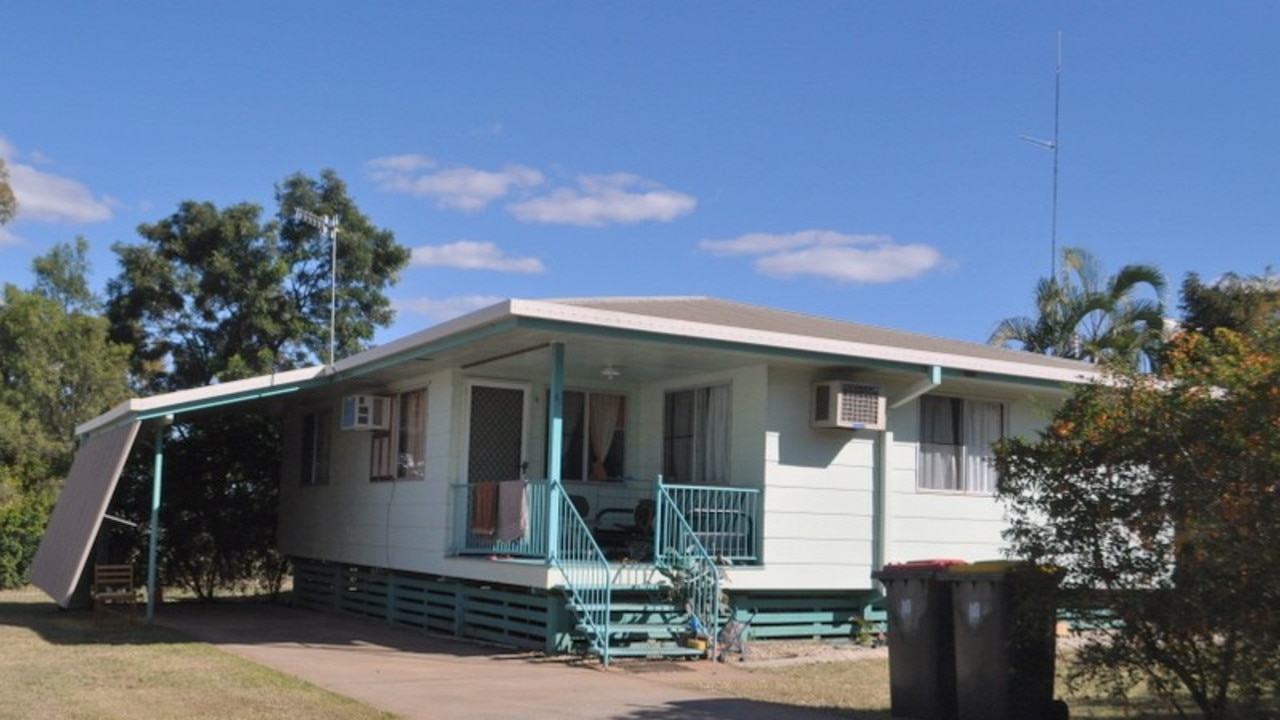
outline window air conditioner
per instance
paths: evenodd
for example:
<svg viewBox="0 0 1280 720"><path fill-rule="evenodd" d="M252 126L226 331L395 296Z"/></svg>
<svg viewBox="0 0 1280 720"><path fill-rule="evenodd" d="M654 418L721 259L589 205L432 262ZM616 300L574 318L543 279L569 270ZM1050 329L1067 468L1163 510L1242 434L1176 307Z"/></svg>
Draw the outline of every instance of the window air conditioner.
<svg viewBox="0 0 1280 720"><path fill-rule="evenodd" d="M820 428L837 428L853 430L884 430L886 422L886 400L880 387L856 382L835 380L813 383L811 427Z"/></svg>
<svg viewBox="0 0 1280 720"><path fill-rule="evenodd" d="M390 422L390 399L382 396L358 395L344 397L343 402L341 420L341 429L354 431L367 430L388 430Z"/></svg>

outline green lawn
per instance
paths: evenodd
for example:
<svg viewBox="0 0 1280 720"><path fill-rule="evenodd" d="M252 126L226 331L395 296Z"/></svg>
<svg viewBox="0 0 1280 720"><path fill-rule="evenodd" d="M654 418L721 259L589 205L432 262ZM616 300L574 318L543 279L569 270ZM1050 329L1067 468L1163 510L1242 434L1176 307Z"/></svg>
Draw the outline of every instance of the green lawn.
<svg viewBox="0 0 1280 720"><path fill-rule="evenodd" d="M28 593L0 593L0 720L35 718L103 720L110 719L274 719L283 717L358 720L394 717L299 680L191 640L171 630L109 615L98 625L90 612L63 612L52 603Z"/></svg>

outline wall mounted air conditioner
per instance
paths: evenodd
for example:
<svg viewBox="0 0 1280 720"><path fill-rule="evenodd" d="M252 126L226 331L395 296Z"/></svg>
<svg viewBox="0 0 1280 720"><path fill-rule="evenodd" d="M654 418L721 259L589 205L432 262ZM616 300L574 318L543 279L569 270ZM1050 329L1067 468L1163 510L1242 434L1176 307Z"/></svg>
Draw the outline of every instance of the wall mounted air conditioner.
<svg viewBox="0 0 1280 720"><path fill-rule="evenodd" d="M360 395L345 396L342 404L341 429L354 431L367 430L388 430L390 422L390 399L382 396Z"/></svg>
<svg viewBox="0 0 1280 720"><path fill-rule="evenodd" d="M833 380L813 383L811 414L811 428L838 428L852 430L884 430L886 426L886 400L881 387L852 381Z"/></svg>

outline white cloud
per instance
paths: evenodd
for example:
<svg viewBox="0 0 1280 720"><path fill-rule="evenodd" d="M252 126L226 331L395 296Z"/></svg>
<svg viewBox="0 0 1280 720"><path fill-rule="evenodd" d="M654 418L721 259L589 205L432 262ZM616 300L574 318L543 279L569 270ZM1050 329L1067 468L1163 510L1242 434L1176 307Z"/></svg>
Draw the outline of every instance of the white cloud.
<svg viewBox="0 0 1280 720"><path fill-rule="evenodd" d="M693 211L698 201L692 196L671 190L631 174L618 173L609 175L585 175L578 178L578 189L560 188L549 194L509 205L508 209L519 221L591 226L657 221L668 222Z"/></svg>
<svg viewBox="0 0 1280 720"><path fill-rule="evenodd" d="M436 162L422 155L401 155L378 158L369 162L367 166L370 174L381 190L421 197L435 198L440 207L471 212L481 210L493 201L521 188L538 186L544 182L543 174L535 169L519 165L509 165L495 172L466 167L455 167L437 170Z"/></svg>
<svg viewBox="0 0 1280 720"><path fill-rule="evenodd" d="M443 299L419 298L393 301L393 307L398 312L421 315L435 322L443 322L500 302L506 299L498 296L462 296Z"/></svg>
<svg viewBox="0 0 1280 720"><path fill-rule="evenodd" d="M890 236L844 234L833 231L809 230L790 234L753 233L726 240L705 240L698 244L701 250L723 256L756 255L755 268L760 274L787 279L808 276L826 277L837 281L870 283L889 282L917 277L939 266L944 258L934 247L922 244L898 244Z"/></svg>
<svg viewBox="0 0 1280 720"><path fill-rule="evenodd" d="M87 223L103 221L110 218L112 201L105 198L99 199L83 184L70 178L36 169L31 165L19 162L16 148L4 138L0 138L0 156L5 158L9 174L9 182L18 203L18 219L51 222ZM39 161L46 161L41 153L29 153Z"/></svg>
<svg viewBox="0 0 1280 720"><path fill-rule="evenodd" d="M7 246L18 245L23 244L24 241L19 237L11 232L5 227L0 227L0 247Z"/></svg>
<svg viewBox="0 0 1280 720"><path fill-rule="evenodd" d="M546 269L541 260L533 257L508 257L495 243L464 240L440 246L422 246L412 249L410 265L416 267L445 267L475 270L484 270L536 274L543 273Z"/></svg>

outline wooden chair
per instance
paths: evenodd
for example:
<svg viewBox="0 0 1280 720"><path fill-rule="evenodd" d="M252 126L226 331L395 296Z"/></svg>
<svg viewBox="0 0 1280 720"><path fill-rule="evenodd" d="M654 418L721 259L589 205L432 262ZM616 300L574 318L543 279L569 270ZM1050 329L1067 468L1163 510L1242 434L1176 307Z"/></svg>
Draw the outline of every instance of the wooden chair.
<svg viewBox="0 0 1280 720"><path fill-rule="evenodd" d="M131 623L135 618L139 601L139 592L134 583L134 567L130 564L95 564L92 592L95 619L100 623L102 615L111 606L125 606Z"/></svg>

